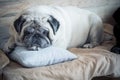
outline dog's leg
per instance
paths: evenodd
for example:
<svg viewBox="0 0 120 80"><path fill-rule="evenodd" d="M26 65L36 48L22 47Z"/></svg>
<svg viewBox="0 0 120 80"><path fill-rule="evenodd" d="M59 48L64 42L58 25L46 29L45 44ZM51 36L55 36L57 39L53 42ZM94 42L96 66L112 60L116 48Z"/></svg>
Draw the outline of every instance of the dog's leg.
<svg viewBox="0 0 120 80"><path fill-rule="evenodd" d="M8 54L12 52L14 50L15 46L15 41L13 37L10 37L7 42L8 43L5 43L3 50L6 54Z"/></svg>
<svg viewBox="0 0 120 80"><path fill-rule="evenodd" d="M88 39L88 43L83 45L84 48L92 48L100 44L103 40L103 24L100 18L96 16L91 16L91 19L90 20L92 21L90 30Z"/></svg>

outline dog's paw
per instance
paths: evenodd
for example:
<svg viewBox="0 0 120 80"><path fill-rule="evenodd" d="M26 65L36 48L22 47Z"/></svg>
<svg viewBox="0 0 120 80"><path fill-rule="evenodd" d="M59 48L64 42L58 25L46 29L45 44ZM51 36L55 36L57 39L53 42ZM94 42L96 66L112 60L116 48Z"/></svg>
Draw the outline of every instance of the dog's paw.
<svg viewBox="0 0 120 80"><path fill-rule="evenodd" d="M84 47L82 48L93 48L95 46L92 44L86 44L82 46Z"/></svg>
<svg viewBox="0 0 120 80"><path fill-rule="evenodd" d="M92 42L90 43L85 44L81 47L86 48L93 48L98 45L100 44L96 42Z"/></svg>
<svg viewBox="0 0 120 80"><path fill-rule="evenodd" d="M111 48L111 52L113 52L119 54L120 54L120 47L115 46Z"/></svg>
<svg viewBox="0 0 120 80"><path fill-rule="evenodd" d="M15 48L16 45L15 44L11 46L5 45L3 49L3 50L6 54L10 54Z"/></svg>

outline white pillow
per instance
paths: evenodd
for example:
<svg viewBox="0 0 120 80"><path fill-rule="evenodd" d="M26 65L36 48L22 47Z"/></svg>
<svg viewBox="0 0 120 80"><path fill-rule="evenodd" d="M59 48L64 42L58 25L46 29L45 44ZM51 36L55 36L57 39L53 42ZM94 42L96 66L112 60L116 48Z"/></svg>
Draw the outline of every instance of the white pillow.
<svg viewBox="0 0 120 80"><path fill-rule="evenodd" d="M47 47L49 48L42 49L38 51L29 51L27 50L23 47L16 47L14 51L9 55L10 58L15 61L26 67L36 67L49 65L58 63L66 61L72 60L77 58L77 56L70 52L61 48L51 47Z"/></svg>

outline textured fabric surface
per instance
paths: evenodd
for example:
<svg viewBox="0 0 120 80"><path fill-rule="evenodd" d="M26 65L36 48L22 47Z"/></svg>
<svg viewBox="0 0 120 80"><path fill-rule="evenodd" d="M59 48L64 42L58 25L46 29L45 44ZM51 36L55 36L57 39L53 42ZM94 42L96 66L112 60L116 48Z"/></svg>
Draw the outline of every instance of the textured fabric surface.
<svg viewBox="0 0 120 80"><path fill-rule="evenodd" d="M114 43L114 38L113 40L105 41L101 45L91 49L73 48L68 50L70 51L76 55L77 55L78 58L72 61L70 61L53 65L44 67L30 68L24 68L20 65L16 63L11 61L9 65L8 66L4 68L3 75L5 80L90 80L94 77L105 76L110 75L112 78L98 78L98 80L106 80L104 79L118 80L113 78L113 77L119 77L120 75L119 70L120 72L120 55L118 55L114 53L109 52ZM111 35L112 38L112 29L111 25L107 24L105 24L105 33L109 34L111 34L106 36L106 37Z"/></svg>
<svg viewBox="0 0 120 80"><path fill-rule="evenodd" d="M74 48L69 50L74 53L78 56L78 59L76 59L72 61L62 63L49 66L44 67L32 68L24 68L17 64L13 62L10 63L4 70L3 74L5 78L5 80L91 80L93 77L100 76L110 75L115 77L119 77L120 75L120 73L117 71L120 71L120 61L119 63L120 58L119 58L120 56L103 49L93 48L95 49L82 49Z"/></svg>
<svg viewBox="0 0 120 80"><path fill-rule="evenodd" d="M3 69L9 62L9 60L7 56L0 50L0 80L2 80L2 73Z"/></svg>
<svg viewBox="0 0 120 80"><path fill-rule="evenodd" d="M0 50L0 69L4 68L9 62L9 60L7 56Z"/></svg>

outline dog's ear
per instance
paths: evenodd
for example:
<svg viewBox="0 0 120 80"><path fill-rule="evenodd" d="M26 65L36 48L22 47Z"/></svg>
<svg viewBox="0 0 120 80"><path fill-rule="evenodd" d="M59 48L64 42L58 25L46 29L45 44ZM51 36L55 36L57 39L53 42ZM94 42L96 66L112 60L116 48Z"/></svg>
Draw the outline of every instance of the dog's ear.
<svg viewBox="0 0 120 80"><path fill-rule="evenodd" d="M51 26L53 30L54 34L56 33L60 25L59 23L54 17L50 15L50 19L49 17L48 21Z"/></svg>
<svg viewBox="0 0 120 80"><path fill-rule="evenodd" d="M17 33L18 31L19 35L22 29L23 25L23 24L26 20L21 16L19 18L14 21L14 27Z"/></svg>
<svg viewBox="0 0 120 80"><path fill-rule="evenodd" d="M112 14L114 15L112 15L116 22L120 24L120 7Z"/></svg>

